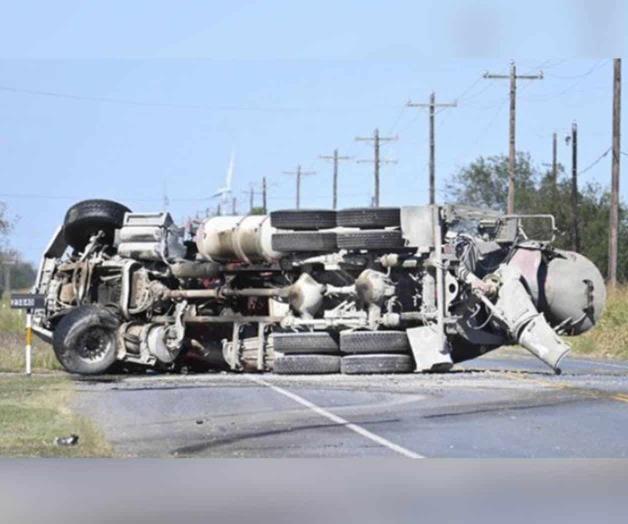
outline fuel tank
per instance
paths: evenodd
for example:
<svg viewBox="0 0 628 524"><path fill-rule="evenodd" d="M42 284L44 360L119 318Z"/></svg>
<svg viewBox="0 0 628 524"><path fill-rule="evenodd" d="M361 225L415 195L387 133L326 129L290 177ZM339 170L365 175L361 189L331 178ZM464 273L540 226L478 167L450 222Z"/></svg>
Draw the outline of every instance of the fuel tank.
<svg viewBox="0 0 628 524"><path fill-rule="evenodd" d="M197 231L195 239L199 254L209 260L219 262L241 261L247 263L256 263L271 262L279 258L280 254L272 249L271 239L274 228L270 225L270 217L266 215L250 215L248 216L219 216L209 218L202 222Z"/></svg>

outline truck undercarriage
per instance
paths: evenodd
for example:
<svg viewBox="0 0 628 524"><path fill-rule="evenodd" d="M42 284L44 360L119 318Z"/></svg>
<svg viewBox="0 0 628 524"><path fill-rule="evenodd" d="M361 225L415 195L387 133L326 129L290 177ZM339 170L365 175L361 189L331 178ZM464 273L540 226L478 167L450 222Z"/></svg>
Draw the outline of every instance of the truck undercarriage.
<svg viewBox="0 0 628 524"><path fill-rule="evenodd" d="M87 200L71 206L43 256L34 292L45 295L45 308L34 311L34 331L52 344L57 358L68 372L99 375L119 366L176 370L192 366L204 369L285 373L384 373L448 371L452 365L504 345L519 344L558 372L560 359L570 350L561 335L577 335L594 327L605 304L605 286L599 270L583 256L553 247L554 218L549 215L517 216L458 206L411 206L399 208L358 208L342 210L286 210L258 216L216 216L178 228L168 213L134 213L121 204L104 200ZM542 224L549 233L547 240L529 239L523 223Z"/></svg>

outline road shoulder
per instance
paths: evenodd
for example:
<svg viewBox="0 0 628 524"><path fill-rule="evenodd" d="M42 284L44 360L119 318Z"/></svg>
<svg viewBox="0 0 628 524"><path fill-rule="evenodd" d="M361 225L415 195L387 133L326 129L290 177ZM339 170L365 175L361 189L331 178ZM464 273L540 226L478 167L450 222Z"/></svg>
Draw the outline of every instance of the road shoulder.
<svg viewBox="0 0 628 524"><path fill-rule="evenodd" d="M37 374L29 377L21 374L8 373L0 375L0 457L112 457L111 447L107 444L102 435L88 419L78 415L70 409L74 389L71 380L66 376L59 374ZM55 443L55 438L73 435L79 435L78 443L71 446L60 446Z"/></svg>

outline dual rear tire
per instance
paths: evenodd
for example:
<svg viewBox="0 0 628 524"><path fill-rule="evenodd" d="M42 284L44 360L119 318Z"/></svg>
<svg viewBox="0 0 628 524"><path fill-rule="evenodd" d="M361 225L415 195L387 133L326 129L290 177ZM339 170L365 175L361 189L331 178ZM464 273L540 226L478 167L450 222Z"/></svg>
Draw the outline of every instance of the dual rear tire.
<svg viewBox="0 0 628 524"><path fill-rule="evenodd" d="M295 332L290 333L273 333L273 345L275 353L273 372L282 375L327 374L339 373L341 364L338 343L334 337L328 332Z"/></svg>
<svg viewBox="0 0 628 524"><path fill-rule="evenodd" d="M299 231L315 231L323 229L331 229L338 226L342 227L368 229L381 229L389 227L398 227L400 223L400 208L390 207L381 207L379 208L351 208L338 211L330 210L278 210L270 213L271 225L275 228Z"/></svg>
<svg viewBox="0 0 628 524"><path fill-rule="evenodd" d="M377 374L412 373L415 367L406 333L402 331L356 331L340 333L339 344L329 332L280 333L273 334L273 345L276 353L273 369L274 373L282 375L321 374L335 373L353 374Z"/></svg>

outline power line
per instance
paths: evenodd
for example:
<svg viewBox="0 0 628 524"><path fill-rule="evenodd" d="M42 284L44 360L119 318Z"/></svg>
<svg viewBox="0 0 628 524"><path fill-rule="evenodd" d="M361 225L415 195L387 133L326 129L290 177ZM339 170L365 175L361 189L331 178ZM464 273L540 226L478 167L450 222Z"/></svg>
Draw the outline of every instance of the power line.
<svg viewBox="0 0 628 524"><path fill-rule="evenodd" d="M85 198L85 196L57 195L53 195L37 193L0 193L0 198L29 199L58 200L75 200L77 201ZM151 198L149 197L134 197L123 196L119 197L110 197L122 200L137 202L163 202L163 196ZM174 198L168 197L168 202L199 202L209 200L210 197L180 197Z"/></svg>
<svg viewBox="0 0 628 524"><path fill-rule="evenodd" d="M119 105L142 107L152 107L156 108L213 111L240 111L288 113L293 112L326 111L335 112L343 110L352 111L362 111L368 108L355 106L331 107L314 106L302 107L278 107L227 105L210 106L199 104L183 104L177 103L145 101L121 98L86 95L53 91L22 88L0 85L0 91L11 93L71 100L103 103ZM394 106L379 106L388 109ZM367 109L373 109L372 105Z"/></svg>
<svg viewBox="0 0 628 524"><path fill-rule="evenodd" d="M474 79L454 100L458 102L458 101L471 99L475 98L484 92L489 86L483 89L478 93L469 97L467 95L482 81L483 77L481 74L480 76ZM389 136L392 134L399 124L407 108L407 104L401 107L401 108L388 132ZM439 110L436 114L440 114ZM415 118L412 122L413 122L417 119Z"/></svg>
<svg viewBox="0 0 628 524"><path fill-rule="evenodd" d="M581 171L577 174L582 175L591 169L596 165L604 158L609 154L612 148L610 147L607 149L598 157L590 164L585 168L581 170Z"/></svg>
<svg viewBox="0 0 628 524"><path fill-rule="evenodd" d="M589 76L596 70L604 64L609 62L611 59L606 59L598 62L584 73L576 75L565 75L567 76L562 75L548 74L549 77L563 80L567 80L580 79L585 78Z"/></svg>
<svg viewBox="0 0 628 524"><path fill-rule="evenodd" d="M402 106L397 116L394 121L393 125L389 128L388 134L392 134L397 126L398 126L405 112L406 108L405 104L404 106Z"/></svg>
<svg viewBox="0 0 628 524"><path fill-rule="evenodd" d="M539 102L543 102L548 101L561 96L565 94L571 90L579 85L585 78L589 76L595 71L610 61L610 59L606 59L599 62L579 77L577 81L573 83L559 92L543 96L531 97L524 98L528 101Z"/></svg>
<svg viewBox="0 0 628 524"><path fill-rule="evenodd" d="M478 76L471 84L471 85L464 89L456 98L457 102L465 99L469 99L468 95L466 94L470 93L473 88L480 83L483 78L482 76ZM472 98L478 95L474 95Z"/></svg>

